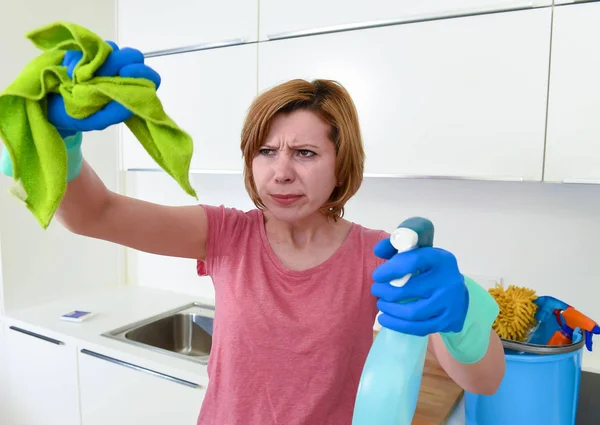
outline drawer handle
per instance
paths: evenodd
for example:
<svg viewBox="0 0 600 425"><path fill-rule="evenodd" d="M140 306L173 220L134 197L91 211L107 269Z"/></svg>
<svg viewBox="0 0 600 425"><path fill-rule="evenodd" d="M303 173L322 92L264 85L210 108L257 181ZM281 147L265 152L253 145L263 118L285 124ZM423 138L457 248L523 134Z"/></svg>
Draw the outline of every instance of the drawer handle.
<svg viewBox="0 0 600 425"><path fill-rule="evenodd" d="M217 42L213 42L194 45L161 50L148 52L144 53L144 58L169 55L204 50L208 50L218 48L228 47L232 46L241 45L245 43L245 39L234 39Z"/></svg>
<svg viewBox="0 0 600 425"><path fill-rule="evenodd" d="M14 326L10 326L9 329L18 332L49 342L54 344L57 345L65 345L62 341L42 335L33 332L20 328Z"/></svg>
<svg viewBox="0 0 600 425"><path fill-rule="evenodd" d="M173 382L193 388L203 388L203 386L198 384L175 377L170 375L155 371L151 369L140 366L127 362L95 352L86 349L82 349L81 353L103 360L122 366L163 378Z"/></svg>

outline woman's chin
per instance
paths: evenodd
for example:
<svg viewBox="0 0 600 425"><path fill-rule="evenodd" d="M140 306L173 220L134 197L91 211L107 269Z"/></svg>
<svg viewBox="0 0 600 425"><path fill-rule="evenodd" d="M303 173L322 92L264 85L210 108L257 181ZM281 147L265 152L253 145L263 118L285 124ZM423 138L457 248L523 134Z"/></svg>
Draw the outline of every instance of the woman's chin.
<svg viewBox="0 0 600 425"><path fill-rule="evenodd" d="M291 223L304 220L318 212L318 210L314 210L305 204L297 204L283 206L276 203L268 203L266 206L269 213L272 217L279 221Z"/></svg>

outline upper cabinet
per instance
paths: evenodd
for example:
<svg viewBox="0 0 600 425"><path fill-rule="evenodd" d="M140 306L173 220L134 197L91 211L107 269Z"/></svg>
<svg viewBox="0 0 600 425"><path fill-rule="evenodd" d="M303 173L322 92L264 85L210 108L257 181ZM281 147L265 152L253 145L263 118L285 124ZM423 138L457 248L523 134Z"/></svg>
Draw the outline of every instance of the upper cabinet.
<svg viewBox="0 0 600 425"><path fill-rule="evenodd" d="M555 7L554 20L548 118L548 129L546 151L546 166L544 180L551 182L587 182L600 183L600 121L598 117L600 110L600 53L597 42L600 37L600 2Z"/></svg>
<svg viewBox="0 0 600 425"><path fill-rule="evenodd" d="M214 172L241 172L243 164L240 146L240 134L247 109L257 93L257 44L248 44L224 48L205 50L148 58L145 62L161 75L161 85L157 93L165 111L182 129L189 133L194 142L194 152L190 169ZM158 166L127 127L121 124L123 149L123 167L128 170L141 169L158 169Z"/></svg>
<svg viewBox="0 0 600 425"><path fill-rule="evenodd" d="M551 25L551 8L537 9L406 24L272 41L259 44L259 91L293 78L313 79L320 78L337 80L348 89L357 107L367 156L366 174L382 176L421 176L540 181L542 177Z"/></svg>
<svg viewBox="0 0 600 425"><path fill-rule="evenodd" d="M120 45L137 48L144 53L210 44L234 44L243 42L256 41L258 32L258 0L221 0L217 1L201 0L171 0L167 2L160 0L118 0L117 12L118 22L118 39Z"/></svg>
<svg viewBox="0 0 600 425"><path fill-rule="evenodd" d="M260 40L263 40L342 29L411 21L486 12L537 7L552 4L552 0L405 0L401 1L379 0L362 1L358 0L305 0L301 2L293 0L260 0Z"/></svg>

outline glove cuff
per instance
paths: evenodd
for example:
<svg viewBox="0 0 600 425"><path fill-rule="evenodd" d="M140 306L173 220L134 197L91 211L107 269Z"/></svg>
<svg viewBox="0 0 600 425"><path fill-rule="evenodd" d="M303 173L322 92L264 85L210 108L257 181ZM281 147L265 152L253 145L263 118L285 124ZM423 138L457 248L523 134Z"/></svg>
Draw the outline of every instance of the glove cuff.
<svg viewBox="0 0 600 425"><path fill-rule="evenodd" d="M3 145L2 152L0 156L0 171L5 175L9 177L13 177L13 168L11 159L7 149L6 150L6 146Z"/></svg>
<svg viewBox="0 0 600 425"><path fill-rule="evenodd" d="M463 327L460 332L453 332L439 333L446 347L452 356L458 361L465 364L471 364L480 361L485 355L489 346L490 336L490 332L493 324L500 311L497 303L488 291L471 279L465 276L464 281L468 291L469 297L469 303Z"/></svg>
<svg viewBox="0 0 600 425"><path fill-rule="evenodd" d="M64 137L63 139L65 143L67 156L67 182L69 182L78 176L81 170L83 161L83 156L81 147L82 145L82 132L78 132L73 135ZM13 165L9 153L4 145L0 157L0 172L8 177L13 177Z"/></svg>
<svg viewBox="0 0 600 425"><path fill-rule="evenodd" d="M73 135L65 137L64 139L66 147L67 157L67 182L69 182L76 178L79 174L81 170L83 162L82 145L82 132L78 132Z"/></svg>

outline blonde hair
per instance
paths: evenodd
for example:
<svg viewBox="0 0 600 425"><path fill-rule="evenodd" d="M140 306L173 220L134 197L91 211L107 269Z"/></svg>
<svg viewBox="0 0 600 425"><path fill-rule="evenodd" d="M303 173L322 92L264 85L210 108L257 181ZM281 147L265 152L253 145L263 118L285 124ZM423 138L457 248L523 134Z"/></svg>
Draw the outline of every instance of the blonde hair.
<svg viewBox="0 0 600 425"><path fill-rule="evenodd" d="M331 127L329 137L336 149L336 168L335 173L338 184L333 191L328 201L319 210L335 221L344 215L344 205L358 190L362 184L365 156L357 111L348 91L336 81L321 79L310 81L295 79L276 86L260 94L253 102L250 107L244 123L241 135L241 148L244 159L244 180L246 188L254 204L259 208L265 208L256 189L252 171L252 162L267 137L272 120L278 113L287 113L300 109L313 111Z"/></svg>

